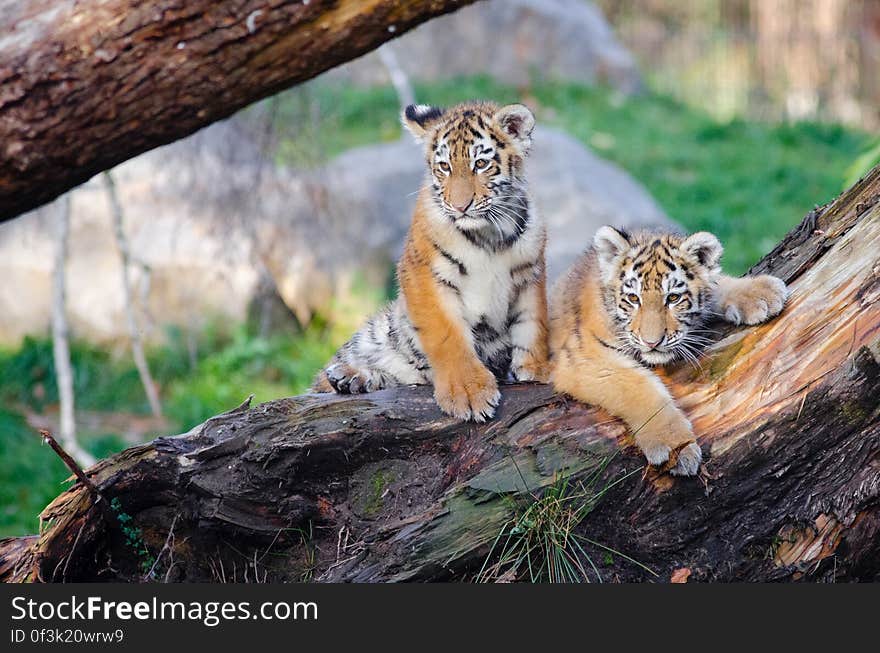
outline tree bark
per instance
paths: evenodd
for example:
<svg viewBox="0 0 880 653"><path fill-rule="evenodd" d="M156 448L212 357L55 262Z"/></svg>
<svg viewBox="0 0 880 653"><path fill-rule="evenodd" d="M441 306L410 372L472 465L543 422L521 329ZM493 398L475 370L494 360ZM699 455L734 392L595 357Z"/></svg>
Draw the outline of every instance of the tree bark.
<svg viewBox="0 0 880 653"><path fill-rule="evenodd" d="M140 580L148 562L155 580L261 580L380 581L474 579L509 520L563 478L575 483L598 470L603 487L612 485L575 531L619 553L601 559L597 573L605 580L782 580L880 580L880 196L880 166L834 202L809 214L753 271L780 274L794 289L788 306L778 319L758 327L726 328L696 366L681 365L665 371L671 390L692 420L707 459L701 478L675 478L645 465L620 421L559 395L546 385L506 385L497 417L485 425L459 423L438 411L429 388L399 389L358 396L306 395L250 407L247 403L180 436L159 439L100 462L89 471L90 478L128 523L139 527L140 549L78 483L45 508L41 518L50 525L35 539L0 542L0 580Z"/></svg>
<svg viewBox="0 0 880 653"><path fill-rule="evenodd" d="M432 17L455 10L474 0L187 0L30 0L0 0L0 139L0 222L36 207L128 158L185 136L256 101L359 56Z"/></svg>

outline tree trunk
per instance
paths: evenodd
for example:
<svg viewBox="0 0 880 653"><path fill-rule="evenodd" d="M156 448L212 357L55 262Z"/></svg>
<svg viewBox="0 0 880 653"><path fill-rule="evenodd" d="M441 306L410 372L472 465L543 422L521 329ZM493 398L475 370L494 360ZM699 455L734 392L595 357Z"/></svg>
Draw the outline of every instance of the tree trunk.
<svg viewBox="0 0 880 653"><path fill-rule="evenodd" d="M117 517L108 519L79 483L57 498L41 515L51 525L36 539L0 542L0 577L10 580L129 580L144 577L172 580L253 580L390 581L476 578L500 532L511 534L511 519L566 479L573 486L591 476L605 492L573 532L596 543L597 575L606 580L877 580L880 573L880 210L880 166L829 206L814 211L754 270L781 275L794 289L789 305L778 319L758 327L726 329L695 368L684 364L666 371L671 389L692 420L707 459L701 478L675 478L645 466L621 423L539 385L506 385L497 417L485 425L464 424L442 415L433 402L430 388L400 389L359 396L309 395L238 408L177 437L161 438L98 463L88 473L106 499L114 502Z"/></svg>
<svg viewBox="0 0 880 653"><path fill-rule="evenodd" d="M124 307L133 359L154 418L162 418L162 410L158 390L152 376L142 343L141 332L136 315L130 274L131 258L130 246L125 230L123 209L116 190L115 182L111 170L103 172L103 180L113 221L115 240L120 254L121 276Z"/></svg>
<svg viewBox="0 0 880 653"><path fill-rule="evenodd" d="M474 0L219 0L30 0L0 0L0 45L0 222L43 204L94 175L142 152L179 139L256 101L359 56L432 17L455 10Z"/></svg>
<svg viewBox="0 0 880 653"><path fill-rule="evenodd" d="M386 70L397 95L401 110L403 110L409 105L417 103L414 90L406 73L400 65L395 51L392 44L388 43L377 50L381 61Z"/></svg>
<svg viewBox="0 0 880 653"><path fill-rule="evenodd" d="M58 201L58 224L56 248L52 278L52 314L51 318L54 367L59 400L59 435L67 451L82 465L88 466L94 464L95 458L81 447L78 441L76 431L74 379L70 355L66 299L67 295L66 272L70 229L71 207L71 197L69 193Z"/></svg>

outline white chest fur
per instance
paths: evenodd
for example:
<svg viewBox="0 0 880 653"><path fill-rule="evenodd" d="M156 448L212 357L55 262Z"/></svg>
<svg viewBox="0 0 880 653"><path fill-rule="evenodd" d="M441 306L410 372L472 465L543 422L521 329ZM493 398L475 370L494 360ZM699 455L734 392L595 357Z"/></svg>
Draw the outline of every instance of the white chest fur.
<svg viewBox="0 0 880 653"><path fill-rule="evenodd" d="M466 323L472 327L482 322L487 323L497 331L502 332L506 324L515 287L516 276L513 272L519 267L539 260L544 241L544 228L533 210L524 232L512 245L495 251L477 246L451 225L439 231L437 245L443 253L433 262L433 272L443 283L443 297L447 308L462 317Z"/></svg>
<svg viewBox="0 0 880 653"><path fill-rule="evenodd" d="M484 320L498 331L506 321L513 285L510 270L515 263L512 257L504 253L500 254L496 253L482 258L473 257L468 268L468 274L460 280L459 300L461 313L466 322L472 326Z"/></svg>

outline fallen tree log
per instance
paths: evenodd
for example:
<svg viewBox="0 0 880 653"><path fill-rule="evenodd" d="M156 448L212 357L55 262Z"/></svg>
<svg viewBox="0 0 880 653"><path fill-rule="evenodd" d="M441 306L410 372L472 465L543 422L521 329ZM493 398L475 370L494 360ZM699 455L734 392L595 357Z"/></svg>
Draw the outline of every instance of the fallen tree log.
<svg viewBox="0 0 880 653"><path fill-rule="evenodd" d="M221 0L28 0L0 0L0 222L51 200L94 175L136 155L185 136L252 103L363 54L432 17L450 12L475 0Z"/></svg>
<svg viewBox="0 0 880 653"><path fill-rule="evenodd" d="M880 166L830 205L812 212L754 269L779 274L793 287L789 305L777 320L754 328L728 328L695 366L684 365L666 370L671 389L692 420L707 459L701 478L676 478L646 467L620 422L556 394L546 385L505 386L497 418L484 425L462 424L439 413L427 388L393 390L358 396L310 395L274 401L252 408L247 403L184 434L132 448L97 464L87 474L115 512L98 509L87 488L77 483L45 509L40 537L0 542L0 579L21 581L158 580L282 581L309 578L324 581L378 581L474 579L510 520L564 479L574 483L590 476L606 491L574 530L607 552L595 574L607 580L820 580L880 580Z"/></svg>

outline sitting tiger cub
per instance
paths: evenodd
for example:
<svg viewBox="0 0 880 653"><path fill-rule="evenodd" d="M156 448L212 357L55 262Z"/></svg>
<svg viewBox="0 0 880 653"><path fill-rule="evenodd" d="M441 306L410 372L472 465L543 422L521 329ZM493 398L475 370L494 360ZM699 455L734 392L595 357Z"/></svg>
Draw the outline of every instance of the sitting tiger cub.
<svg viewBox="0 0 880 653"><path fill-rule="evenodd" d="M687 237L666 233L646 232L631 234L606 226L598 229L592 246L554 287L550 310L550 335L553 382L556 389L584 402L596 405L624 420L650 464L661 465L677 454L672 475L695 475L703 458L688 418L679 409L662 381L645 366L664 365L678 358L693 359L707 339L702 326L714 313L731 323L758 324L780 313L787 297L785 282L773 276L734 278L722 274L719 264L723 249L716 236L703 231Z"/></svg>
<svg viewBox="0 0 880 653"><path fill-rule="evenodd" d="M434 398L443 411L458 418L480 422L492 417L500 398L496 377L517 380L545 379L548 354L545 264L545 227L533 208L524 177L524 160L528 152L535 120L528 108L518 104L501 107L487 102L466 103L447 110L423 105L407 107L402 116L403 124L425 147L428 168L427 181L420 192L397 272L401 295L371 319L337 353L315 381L314 390L361 394L399 384L434 384Z"/></svg>

